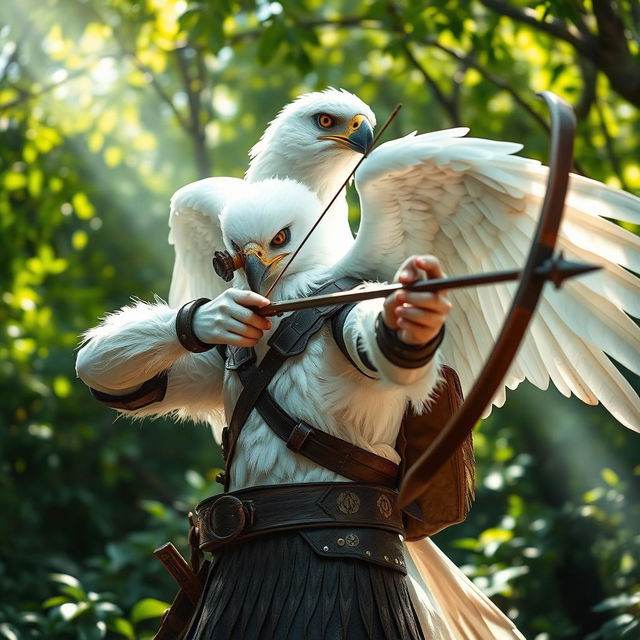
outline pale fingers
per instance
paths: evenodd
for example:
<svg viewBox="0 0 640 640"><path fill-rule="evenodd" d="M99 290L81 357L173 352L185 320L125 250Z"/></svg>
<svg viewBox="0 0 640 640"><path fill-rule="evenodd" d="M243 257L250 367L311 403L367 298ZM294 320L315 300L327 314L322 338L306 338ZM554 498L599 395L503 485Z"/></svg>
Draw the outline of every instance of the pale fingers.
<svg viewBox="0 0 640 640"><path fill-rule="evenodd" d="M263 307L271 303L268 299L261 295L252 291L236 289L231 289L226 292L236 303L245 306Z"/></svg>
<svg viewBox="0 0 640 640"><path fill-rule="evenodd" d="M413 256L405 261L401 266L396 274L395 280L406 284L422 278L427 278L431 279L444 277L439 261L433 256L428 255L426 256Z"/></svg>
<svg viewBox="0 0 640 640"><path fill-rule="evenodd" d="M423 326L410 321L401 317L398 321L398 338L403 342L410 345L424 345L431 341L439 332L442 326L442 322L434 324L432 327Z"/></svg>
<svg viewBox="0 0 640 640"><path fill-rule="evenodd" d="M396 314L397 309L403 304L398 301L398 297L402 292L397 292L385 298L383 305L383 316L385 324L391 329L394 330L398 328L397 322L398 318Z"/></svg>
<svg viewBox="0 0 640 640"><path fill-rule="evenodd" d="M434 311L425 311L425 310L412 307L397 308L396 313L399 325L401 320L406 320L420 326L428 327L432 327L443 324L446 317L446 312Z"/></svg>
<svg viewBox="0 0 640 640"><path fill-rule="evenodd" d="M244 336L229 332L223 332L221 335L221 343L229 345L243 347L254 347L258 343L259 339L249 338Z"/></svg>
<svg viewBox="0 0 640 640"><path fill-rule="evenodd" d="M399 308L413 307L421 309L445 313L449 312L451 308L451 303L446 295L442 295L442 292L435 293L423 292L417 292L401 291L397 293L396 301Z"/></svg>
<svg viewBox="0 0 640 640"><path fill-rule="evenodd" d="M245 324L249 325L263 331L269 330L273 324L269 319L259 315L249 307L263 307L269 304L268 299L254 292L234 289L231 289L226 292L218 307L221 314Z"/></svg>
<svg viewBox="0 0 640 640"><path fill-rule="evenodd" d="M241 336L246 338L259 340L262 337L263 331L251 325L240 322L232 318L226 318L223 322L221 328L224 331Z"/></svg>
<svg viewBox="0 0 640 640"><path fill-rule="evenodd" d="M272 325L271 319L259 315L250 309L245 307L234 305L228 311L230 317L240 322L251 326L262 331L270 329Z"/></svg>

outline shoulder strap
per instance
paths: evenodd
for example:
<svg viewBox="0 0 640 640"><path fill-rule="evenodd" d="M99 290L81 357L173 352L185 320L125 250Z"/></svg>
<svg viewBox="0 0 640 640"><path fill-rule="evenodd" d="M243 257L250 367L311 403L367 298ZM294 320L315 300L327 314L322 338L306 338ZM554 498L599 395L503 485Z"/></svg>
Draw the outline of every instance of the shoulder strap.
<svg viewBox="0 0 640 640"><path fill-rule="evenodd" d="M228 425L223 431L222 438L223 456L225 460L225 490L228 490L230 479L230 471L237 441L241 431L259 396L266 388L276 372L287 358L271 348L257 367L255 364L256 359L255 350L251 348L252 358L248 359L236 370L243 383L243 388L237 401L232 415ZM250 382L245 383L243 374L251 378Z"/></svg>
<svg viewBox="0 0 640 640"><path fill-rule="evenodd" d="M326 320L342 310L342 305L329 307L305 309L295 312L280 323L279 327L270 338L269 345L274 349L286 357L294 356L303 352L312 336L320 329ZM346 290L351 288L360 282L357 278L344 277L335 281L331 281L314 291L311 295L323 295Z"/></svg>

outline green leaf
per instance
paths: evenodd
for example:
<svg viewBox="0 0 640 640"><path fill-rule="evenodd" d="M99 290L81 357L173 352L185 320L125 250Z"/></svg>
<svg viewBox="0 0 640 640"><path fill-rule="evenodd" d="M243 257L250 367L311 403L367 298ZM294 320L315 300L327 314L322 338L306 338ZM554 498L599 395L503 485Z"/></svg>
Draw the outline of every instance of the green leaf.
<svg viewBox="0 0 640 640"><path fill-rule="evenodd" d="M80 602L87 600L87 595L85 591L81 587L77 587L66 585L60 590L64 593L67 594L73 598Z"/></svg>
<svg viewBox="0 0 640 640"><path fill-rule="evenodd" d="M139 505L148 513L156 518L161 519L165 519L167 515L167 509L161 502L153 500L142 500Z"/></svg>
<svg viewBox="0 0 640 640"><path fill-rule="evenodd" d="M280 47L284 44L287 32L282 23L278 21L274 21L261 33L258 43L258 58L262 64L266 64L272 60Z"/></svg>
<svg viewBox="0 0 640 640"><path fill-rule="evenodd" d="M61 596L55 596L50 598L46 600L42 603L42 608L48 608L59 605L64 603L69 602L69 598L65 596L59 595Z"/></svg>
<svg viewBox="0 0 640 640"><path fill-rule="evenodd" d="M72 198L72 204L77 216L81 219L88 219L92 217L94 213L94 208L93 206L85 194L81 192L75 194Z"/></svg>
<svg viewBox="0 0 640 640"><path fill-rule="evenodd" d="M601 472L602 477L605 482L614 488L619 482L619 476L612 469L608 468L603 468Z"/></svg>
<svg viewBox="0 0 640 640"><path fill-rule="evenodd" d="M170 604L156 599L148 598L140 601L132 608L130 619L135 624L146 619L159 617L163 615L166 610L170 607Z"/></svg>
<svg viewBox="0 0 640 640"><path fill-rule="evenodd" d="M129 621L122 617L118 617L107 622L108 629L131 640L135 640L135 634L133 626Z"/></svg>
<svg viewBox="0 0 640 640"><path fill-rule="evenodd" d="M68 574L54 573L49 576L52 581L61 583L70 586L80 588L81 584L76 578Z"/></svg>
<svg viewBox="0 0 640 640"><path fill-rule="evenodd" d="M59 607L60 614L65 621L70 621L75 619L82 614L87 611L90 607L89 603L85 602L75 603L71 602L67 602Z"/></svg>
<svg viewBox="0 0 640 640"><path fill-rule="evenodd" d="M464 549L475 551L477 550L479 545L478 541L474 538L461 538L456 540L452 543L454 547Z"/></svg>
<svg viewBox="0 0 640 640"><path fill-rule="evenodd" d="M20 189L26 186L28 181L26 174L15 172L11 172L4 175L4 184L6 189L10 191Z"/></svg>
<svg viewBox="0 0 640 640"><path fill-rule="evenodd" d="M62 376L56 376L53 381L53 390L57 397L61 398L65 398L71 394L72 388L70 381L66 377Z"/></svg>

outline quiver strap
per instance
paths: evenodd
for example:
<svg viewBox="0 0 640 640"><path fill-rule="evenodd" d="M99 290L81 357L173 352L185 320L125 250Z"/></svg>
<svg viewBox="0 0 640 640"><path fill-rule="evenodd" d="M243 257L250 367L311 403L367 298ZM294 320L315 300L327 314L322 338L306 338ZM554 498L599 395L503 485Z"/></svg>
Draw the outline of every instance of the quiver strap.
<svg viewBox="0 0 640 640"><path fill-rule="evenodd" d="M472 438L470 434L463 443L425 486L423 492L416 501L424 516L422 521L405 514L406 539L412 541L432 535L453 524L458 523L465 519L474 498L475 488L475 467ZM405 413L395 447L401 456L401 474L403 475L430 445L451 417L463 402L463 395L459 379L455 371L447 366L443 366L441 371L443 379L436 388L434 396L427 413L417 415L410 410Z"/></svg>

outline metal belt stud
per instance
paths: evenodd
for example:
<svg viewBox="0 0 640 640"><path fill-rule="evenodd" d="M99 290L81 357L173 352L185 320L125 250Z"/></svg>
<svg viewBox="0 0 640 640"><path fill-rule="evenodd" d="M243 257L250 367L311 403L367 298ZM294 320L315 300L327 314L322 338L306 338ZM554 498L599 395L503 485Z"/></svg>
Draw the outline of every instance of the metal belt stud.
<svg viewBox="0 0 640 640"><path fill-rule="evenodd" d="M249 526L253 525L253 505L249 502L245 503L233 495L223 495L216 501L208 515L208 525L210 530L215 538L220 541L228 541L232 540L238 536Z"/></svg>

